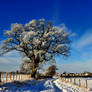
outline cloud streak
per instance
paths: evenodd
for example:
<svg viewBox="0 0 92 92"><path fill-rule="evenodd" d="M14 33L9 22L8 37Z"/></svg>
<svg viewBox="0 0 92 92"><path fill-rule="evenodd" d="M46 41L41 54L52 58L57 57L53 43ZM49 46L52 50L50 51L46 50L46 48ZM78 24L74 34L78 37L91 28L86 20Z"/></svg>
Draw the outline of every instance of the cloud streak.
<svg viewBox="0 0 92 92"><path fill-rule="evenodd" d="M87 46L88 46L92 45L92 32L90 31L91 32L86 32L83 36L82 34L82 38L81 36L78 40L74 42L72 46L74 46L72 47L78 50L81 50Z"/></svg>
<svg viewBox="0 0 92 92"><path fill-rule="evenodd" d="M59 71L60 73L65 72L78 72L78 73L86 71L91 72L92 72L92 60L85 62L79 62L71 63L63 64L59 65L61 64L58 65ZM61 69L62 69L62 70L61 71Z"/></svg>
<svg viewBox="0 0 92 92"><path fill-rule="evenodd" d="M13 51L11 52L10 52L5 55L1 57L0 58L0 71L14 71L20 68L19 67L20 65L22 60L19 54L17 53L19 52Z"/></svg>

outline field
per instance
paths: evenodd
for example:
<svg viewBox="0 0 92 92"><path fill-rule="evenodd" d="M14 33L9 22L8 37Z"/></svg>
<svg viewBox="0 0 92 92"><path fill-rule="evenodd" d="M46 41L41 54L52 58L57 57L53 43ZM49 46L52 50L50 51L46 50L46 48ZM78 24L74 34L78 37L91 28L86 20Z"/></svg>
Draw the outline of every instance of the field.
<svg viewBox="0 0 92 92"><path fill-rule="evenodd" d="M0 89L0 92L92 92L92 78L76 78L76 79L74 78L70 78L72 79L68 78L66 80L64 77L61 81L61 78L52 78L40 80L30 79L32 78L24 80L19 81L19 80L6 83L3 84ZM79 88L79 79L80 79L81 86ZM3 81L6 81L6 78L2 78ZM86 79L87 81L87 87L89 88L86 88ZM13 79L13 76L10 78ZM75 79L75 83L74 85L74 81ZM25 79L25 76L24 77ZM8 79L9 81L9 78Z"/></svg>
<svg viewBox="0 0 92 92"><path fill-rule="evenodd" d="M67 78L67 79L63 79L62 81L61 79L58 79L55 82L56 84L60 89L63 90L64 92L92 92L92 78ZM87 80L87 88L86 88L86 80ZM79 85L79 80L80 80L80 85ZM70 81L69 80L70 80ZM71 80L72 80L72 81ZM74 80L75 80L75 81ZM70 82L71 81L71 82Z"/></svg>

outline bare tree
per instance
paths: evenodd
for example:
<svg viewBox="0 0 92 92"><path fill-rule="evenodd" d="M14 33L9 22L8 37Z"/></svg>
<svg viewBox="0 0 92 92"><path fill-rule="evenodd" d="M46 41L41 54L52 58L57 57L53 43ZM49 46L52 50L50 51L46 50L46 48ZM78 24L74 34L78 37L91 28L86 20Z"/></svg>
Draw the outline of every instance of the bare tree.
<svg viewBox="0 0 92 92"><path fill-rule="evenodd" d="M60 28L53 26L51 22L45 22L45 20L43 19L39 19L41 20L36 21L38 20L33 20L23 26L22 24L13 24L11 25L11 29L7 31L5 31L5 35L7 38L3 41L1 46L0 49L0 55L2 55L8 52L15 50L23 53L24 56L30 59L30 63L31 61L33 65L32 70L33 77L34 77L39 66L39 65L44 63L48 61L54 60L54 56L57 55L69 56L70 54L70 40L68 38L68 32L67 34L65 26L63 26Z"/></svg>

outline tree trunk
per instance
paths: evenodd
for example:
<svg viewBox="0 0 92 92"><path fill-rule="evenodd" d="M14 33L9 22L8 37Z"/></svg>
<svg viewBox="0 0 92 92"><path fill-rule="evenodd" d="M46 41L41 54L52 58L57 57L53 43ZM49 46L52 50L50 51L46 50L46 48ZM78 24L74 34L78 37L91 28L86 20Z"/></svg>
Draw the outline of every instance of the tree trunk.
<svg viewBox="0 0 92 92"><path fill-rule="evenodd" d="M39 67L40 58L38 54L36 58L34 57L36 56L33 56L33 60L31 61L33 61L33 65L32 70L31 77L36 78L37 71L37 67Z"/></svg>
<svg viewBox="0 0 92 92"><path fill-rule="evenodd" d="M37 69L33 68L32 70L31 77L35 78L36 72L37 74Z"/></svg>

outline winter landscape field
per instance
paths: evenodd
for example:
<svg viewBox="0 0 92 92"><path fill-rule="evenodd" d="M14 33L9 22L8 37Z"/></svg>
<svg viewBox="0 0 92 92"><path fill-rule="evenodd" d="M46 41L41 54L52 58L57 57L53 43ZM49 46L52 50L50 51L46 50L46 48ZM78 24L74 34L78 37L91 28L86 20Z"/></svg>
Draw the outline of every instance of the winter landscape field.
<svg viewBox="0 0 92 92"><path fill-rule="evenodd" d="M92 92L92 0L0 0L0 92Z"/></svg>
<svg viewBox="0 0 92 92"><path fill-rule="evenodd" d="M47 79L39 80L31 79L22 81L18 81L10 82L3 84L0 88L0 92L92 92L92 78L80 78L76 78L76 85L74 85L74 81L70 82L61 81L61 78L49 78ZM85 80L89 81L88 82L88 87L86 90L85 85ZM80 79L81 81L81 87L78 86L78 80ZM68 80L68 78L65 79ZM74 79L73 77L72 80ZM2 80L4 80L3 78Z"/></svg>

